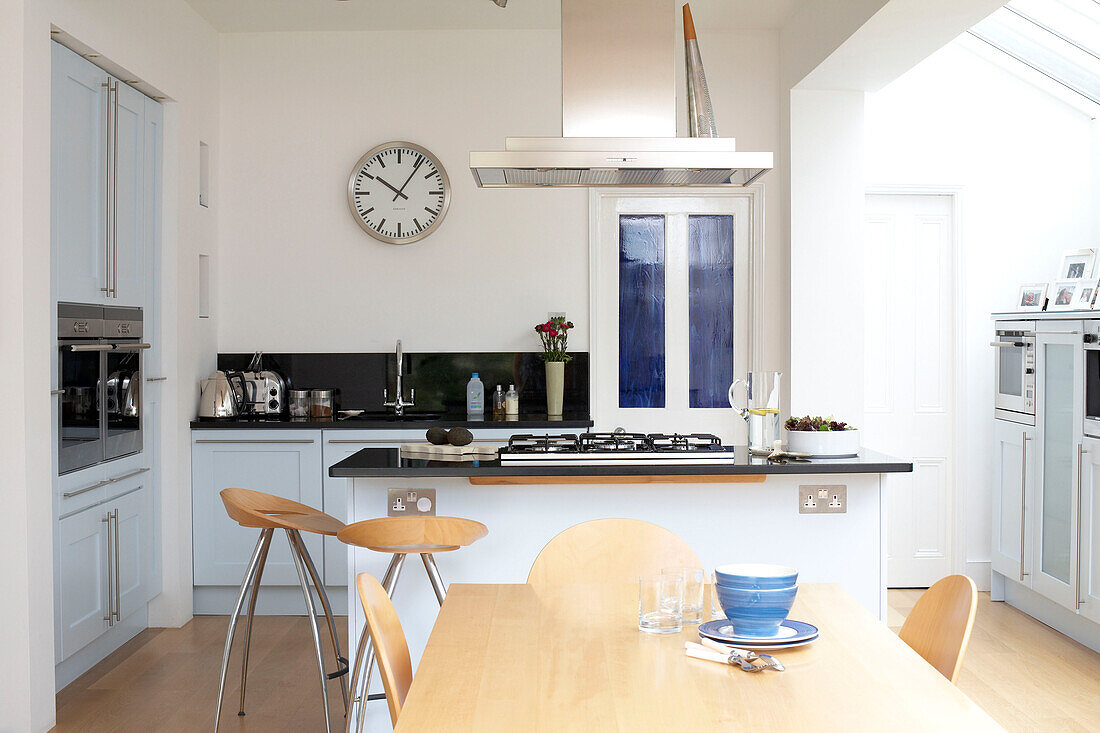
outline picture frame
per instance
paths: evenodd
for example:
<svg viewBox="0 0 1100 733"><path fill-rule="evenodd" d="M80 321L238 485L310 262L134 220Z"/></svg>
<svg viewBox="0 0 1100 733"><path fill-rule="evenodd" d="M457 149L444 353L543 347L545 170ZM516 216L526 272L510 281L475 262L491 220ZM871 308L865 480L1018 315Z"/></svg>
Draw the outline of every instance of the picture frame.
<svg viewBox="0 0 1100 733"><path fill-rule="evenodd" d="M1073 278L1054 281L1049 292L1049 302L1048 311L1062 311L1075 310L1077 307L1075 303L1079 289L1086 280L1081 278Z"/></svg>
<svg viewBox="0 0 1100 733"><path fill-rule="evenodd" d="M1040 312L1044 310L1047 298L1048 283L1042 282L1021 285L1017 300L1016 310L1020 312Z"/></svg>
<svg viewBox="0 0 1100 733"><path fill-rule="evenodd" d="M1059 281L1072 279L1093 278L1096 255L1096 250L1091 248L1067 251L1063 253L1062 264L1057 277Z"/></svg>
<svg viewBox="0 0 1100 733"><path fill-rule="evenodd" d="M1082 280L1077 290L1074 300L1074 310L1089 310L1093 309L1096 298L1097 289L1100 284L1100 279L1096 278Z"/></svg>

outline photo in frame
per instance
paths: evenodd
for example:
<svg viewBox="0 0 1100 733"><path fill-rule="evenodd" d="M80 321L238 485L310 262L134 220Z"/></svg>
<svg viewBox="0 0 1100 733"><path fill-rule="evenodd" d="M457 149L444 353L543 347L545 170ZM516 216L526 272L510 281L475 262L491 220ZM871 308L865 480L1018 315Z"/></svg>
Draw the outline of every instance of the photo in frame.
<svg viewBox="0 0 1100 733"><path fill-rule="evenodd" d="M1020 287L1017 303L1016 310L1022 312L1038 312L1043 311L1046 303L1048 283L1039 283L1025 284Z"/></svg>
<svg viewBox="0 0 1100 733"><path fill-rule="evenodd" d="M1092 278L1096 256L1096 250L1092 248L1068 251L1063 254L1061 267L1057 276L1059 280L1063 280L1083 278Z"/></svg>
<svg viewBox="0 0 1100 733"><path fill-rule="evenodd" d="M1096 299L1097 288L1100 283L1100 279L1094 278L1090 278L1082 281L1078 287L1073 306L1073 310L1090 310L1094 307L1094 303Z"/></svg>
<svg viewBox="0 0 1100 733"><path fill-rule="evenodd" d="M1073 310L1077 308L1076 302L1078 291L1086 280L1074 278L1055 281L1052 285L1049 296L1050 298L1049 310L1054 311L1058 311Z"/></svg>

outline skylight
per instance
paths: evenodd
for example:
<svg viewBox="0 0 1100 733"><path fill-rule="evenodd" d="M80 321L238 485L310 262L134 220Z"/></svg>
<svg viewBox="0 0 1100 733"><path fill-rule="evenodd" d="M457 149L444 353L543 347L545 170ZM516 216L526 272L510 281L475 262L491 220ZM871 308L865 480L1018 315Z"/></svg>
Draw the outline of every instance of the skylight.
<svg viewBox="0 0 1100 733"><path fill-rule="evenodd" d="M1034 82L1058 85L1057 95L1064 98L1069 94L1069 101L1094 112L1100 108L1100 0L1012 0L968 31L969 35L991 48L1025 66Z"/></svg>

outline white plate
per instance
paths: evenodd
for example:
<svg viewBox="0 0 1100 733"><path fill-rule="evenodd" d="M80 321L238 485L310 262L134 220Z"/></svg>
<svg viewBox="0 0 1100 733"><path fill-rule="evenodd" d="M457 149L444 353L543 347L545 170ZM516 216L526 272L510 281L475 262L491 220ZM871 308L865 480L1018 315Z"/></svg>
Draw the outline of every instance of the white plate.
<svg viewBox="0 0 1100 733"><path fill-rule="evenodd" d="M769 637L752 637L735 635L732 630L732 624L726 619L718 619L699 625L699 632L701 636L732 646L749 649L762 649L798 646L816 640L820 631L812 624L788 619L782 622L777 633Z"/></svg>

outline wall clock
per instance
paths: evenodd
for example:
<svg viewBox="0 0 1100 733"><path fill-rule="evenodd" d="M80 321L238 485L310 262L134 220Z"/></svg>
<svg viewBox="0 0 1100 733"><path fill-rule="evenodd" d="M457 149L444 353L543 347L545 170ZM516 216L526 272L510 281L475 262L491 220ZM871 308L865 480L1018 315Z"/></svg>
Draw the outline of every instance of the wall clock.
<svg viewBox="0 0 1100 733"><path fill-rule="evenodd" d="M438 158L422 146L402 141L382 143L368 151L355 165L348 183L348 202L353 215L360 227L374 238L390 244L408 244L422 239L437 229L447 213L451 194L448 176Z"/></svg>

